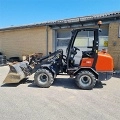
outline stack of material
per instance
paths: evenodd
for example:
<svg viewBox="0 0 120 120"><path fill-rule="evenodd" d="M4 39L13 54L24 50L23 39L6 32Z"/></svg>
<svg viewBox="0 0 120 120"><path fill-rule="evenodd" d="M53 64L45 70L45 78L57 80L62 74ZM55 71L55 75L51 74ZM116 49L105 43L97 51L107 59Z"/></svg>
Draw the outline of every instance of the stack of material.
<svg viewBox="0 0 120 120"><path fill-rule="evenodd" d="M30 61L31 57L35 59L39 59L42 58L43 54L44 53L35 53L28 55L24 55L22 56L22 60L24 61L28 60L26 61Z"/></svg>
<svg viewBox="0 0 120 120"><path fill-rule="evenodd" d="M0 55L0 66L5 65L7 64L7 60L5 55Z"/></svg>
<svg viewBox="0 0 120 120"><path fill-rule="evenodd" d="M43 53L35 53L33 54L27 55L23 55L22 57L22 61L28 61L30 63L28 64L32 66L31 67L35 65L37 61L38 62L42 57Z"/></svg>

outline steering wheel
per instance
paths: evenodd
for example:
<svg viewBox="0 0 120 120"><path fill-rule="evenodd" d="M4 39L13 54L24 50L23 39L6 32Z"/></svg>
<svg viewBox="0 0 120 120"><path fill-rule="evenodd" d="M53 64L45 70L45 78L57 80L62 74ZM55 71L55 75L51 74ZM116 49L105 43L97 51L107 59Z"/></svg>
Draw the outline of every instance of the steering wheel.
<svg viewBox="0 0 120 120"><path fill-rule="evenodd" d="M74 46L74 50L77 51L77 50L80 51L80 49Z"/></svg>
<svg viewBox="0 0 120 120"><path fill-rule="evenodd" d="M74 46L73 49L72 54L73 52L74 57L77 53L77 50L80 51L80 49Z"/></svg>
<svg viewBox="0 0 120 120"><path fill-rule="evenodd" d="M92 56L90 54L86 52L86 54L89 58L90 57Z"/></svg>
<svg viewBox="0 0 120 120"><path fill-rule="evenodd" d="M92 57L91 56L90 52L86 51L81 51L84 53L82 54L88 57Z"/></svg>

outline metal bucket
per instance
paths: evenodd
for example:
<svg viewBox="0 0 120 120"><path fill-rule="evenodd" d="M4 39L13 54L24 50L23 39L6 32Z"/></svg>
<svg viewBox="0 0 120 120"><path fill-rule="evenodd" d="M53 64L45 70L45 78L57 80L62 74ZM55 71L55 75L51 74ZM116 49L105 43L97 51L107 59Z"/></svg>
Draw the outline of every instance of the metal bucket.
<svg viewBox="0 0 120 120"><path fill-rule="evenodd" d="M24 71L24 69L27 69L27 63L25 62L22 62L14 64L11 65L9 64L10 69L8 74L3 82L4 83L18 83L22 80L27 77L28 73L27 75Z"/></svg>

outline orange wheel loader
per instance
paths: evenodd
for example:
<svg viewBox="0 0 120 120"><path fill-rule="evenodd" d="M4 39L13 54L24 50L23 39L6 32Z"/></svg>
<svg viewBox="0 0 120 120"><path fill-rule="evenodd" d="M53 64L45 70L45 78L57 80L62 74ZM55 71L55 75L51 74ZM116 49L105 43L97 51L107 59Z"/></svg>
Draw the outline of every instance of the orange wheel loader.
<svg viewBox="0 0 120 120"><path fill-rule="evenodd" d="M42 87L50 87L54 81L54 78L58 75L64 73L65 73L71 76L69 77L74 77L75 82L77 86L81 89L86 89L84 90L92 89L95 85L97 81L108 80L112 77L113 73L113 58L105 51L100 51L98 50L99 46L99 36L100 28L84 28L80 29L76 29L72 31L72 36L70 41L66 50L66 55L63 55L63 51L64 50L60 49L40 59L31 58L31 59L28 63L24 62L15 64L10 66L10 71L7 76L3 83L16 83L21 81L21 80L34 73L34 82L37 86ZM93 41L90 46L87 47L88 51L82 51L82 56L81 58L79 54L80 50L77 46L81 45L81 39L84 43L85 42L81 37L81 32L87 32L85 31L89 31L89 33L93 35ZM34 61L35 64L33 68L29 65ZM78 61L77 63L76 61L76 57ZM102 22L99 22L99 26L100 24Z"/></svg>

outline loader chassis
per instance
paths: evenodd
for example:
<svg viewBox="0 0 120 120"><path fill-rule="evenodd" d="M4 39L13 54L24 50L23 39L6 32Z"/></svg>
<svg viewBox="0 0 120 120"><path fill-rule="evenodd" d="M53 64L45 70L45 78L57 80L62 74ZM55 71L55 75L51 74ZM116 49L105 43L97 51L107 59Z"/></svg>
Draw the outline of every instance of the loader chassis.
<svg viewBox="0 0 120 120"><path fill-rule="evenodd" d="M107 80L111 78L113 73L113 60L112 58L107 52L103 51L98 51L99 41L99 29L97 28L85 28L83 29L77 29L72 31L72 36L68 46L66 50L67 56L63 55L63 51L64 50L60 49L40 59L36 59L33 57L31 57L31 59L29 63L26 63L26 66L21 66L21 65L17 68L21 69L22 72L24 72L25 77L31 74L35 73L34 78L34 82L37 86L42 87L50 87L53 82L55 77L60 74L65 73L69 75L71 76L69 77L74 77L76 83L79 88L84 89L92 89L95 85L97 80L98 81ZM82 57L83 58L79 59L79 64L75 64L75 60L74 58L78 51L80 51L81 50L74 45L74 44L76 40L77 34L82 31L93 31L94 35L93 41L93 45L87 47L91 49L90 51L82 51ZM19 75L16 65L13 65L10 70L10 74L13 73L17 73L15 74ZM33 70L30 66L30 65L34 60L34 67ZM5 80L4 83L10 83L9 81Z"/></svg>

